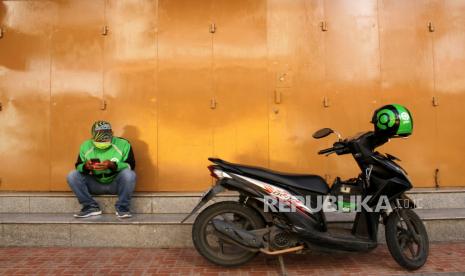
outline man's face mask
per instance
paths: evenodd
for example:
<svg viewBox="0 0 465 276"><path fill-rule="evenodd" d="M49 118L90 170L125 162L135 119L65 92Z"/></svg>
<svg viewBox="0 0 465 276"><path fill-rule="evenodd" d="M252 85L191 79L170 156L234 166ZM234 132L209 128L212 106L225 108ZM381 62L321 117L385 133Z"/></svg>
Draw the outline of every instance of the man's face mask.
<svg viewBox="0 0 465 276"><path fill-rule="evenodd" d="M106 149L110 147L111 145L111 141L105 142L99 142L93 141L94 146L99 149Z"/></svg>

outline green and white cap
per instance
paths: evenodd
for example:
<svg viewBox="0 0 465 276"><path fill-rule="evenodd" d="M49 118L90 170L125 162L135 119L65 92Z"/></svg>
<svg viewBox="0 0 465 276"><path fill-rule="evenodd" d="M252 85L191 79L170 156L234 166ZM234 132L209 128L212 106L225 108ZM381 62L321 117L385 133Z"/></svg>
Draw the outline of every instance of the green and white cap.
<svg viewBox="0 0 465 276"><path fill-rule="evenodd" d="M92 126L91 131L92 139L96 142L101 142L111 140L113 136L113 133L112 128L110 123L105 121L96 121Z"/></svg>

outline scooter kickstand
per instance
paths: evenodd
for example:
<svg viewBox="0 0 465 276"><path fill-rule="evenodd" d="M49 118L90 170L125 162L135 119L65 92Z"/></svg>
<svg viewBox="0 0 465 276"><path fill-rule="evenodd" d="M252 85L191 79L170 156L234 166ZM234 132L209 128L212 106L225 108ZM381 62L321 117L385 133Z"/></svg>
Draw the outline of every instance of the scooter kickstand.
<svg viewBox="0 0 465 276"><path fill-rule="evenodd" d="M278 256L278 260L280 265L281 271L281 275L283 276L287 276L287 274L284 263L283 255L282 254Z"/></svg>

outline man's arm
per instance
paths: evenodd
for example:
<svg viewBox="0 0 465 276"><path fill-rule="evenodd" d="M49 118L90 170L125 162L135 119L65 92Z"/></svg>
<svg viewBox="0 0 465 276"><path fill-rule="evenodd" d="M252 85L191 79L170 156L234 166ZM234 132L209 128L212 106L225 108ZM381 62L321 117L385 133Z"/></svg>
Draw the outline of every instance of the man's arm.
<svg viewBox="0 0 465 276"><path fill-rule="evenodd" d="M129 168L132 170L134 170L136 166L136 164L132 147L130 144L128 144L129 150L127 150L127 152L123 157L121 161L117 162L115 168L111 170L113 170L120 171L124 169Z"/></svg>
<svg viewBox="0 0 465 276"><path fill-rule="evenodd" d="M79 154L78 153L76 164L75 162L75 167L77 171L88 174L91 171L88 168L87 164L81 159L81 155Z"/></svg>
<svg viewBox="0 0 465 276"><path fill-rule="evenodd" d="M133 170L135 170L136 164L132 148L132 146L131 146L129 151L127 159L124 161L129 164L130 168Z"/></svg>

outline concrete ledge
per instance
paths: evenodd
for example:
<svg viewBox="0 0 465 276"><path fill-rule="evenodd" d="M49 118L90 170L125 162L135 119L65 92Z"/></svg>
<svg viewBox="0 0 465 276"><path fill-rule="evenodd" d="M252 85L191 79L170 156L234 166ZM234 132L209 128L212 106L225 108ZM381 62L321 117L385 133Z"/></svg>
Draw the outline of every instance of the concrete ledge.
<svg viewBox="0 0 465 276"><path fill-rule="evenodd" d="M30 193L24 192L0 192L0 213L73 213L77 211L81 208L73 194L70 192L48 192L42 193L34 192ZM132 211L135 213L150 214L157 213L186 213L190 212L200 199L201 193L136 193L133 198L132 205ZM451 208L465 208L465 188L445 189L426 189L414 189L408 193L415 201L419 208L426 209ZM117 196L95 196L96 200L99 202L104 213L113 213ZM230 200L237 200L237 194L233 192L225 192L214 198L214 201Z"/></svg>
<svg viewBox="0 0 465 276"><path fill-rule="evenodd" d="M28 193L0 192L0 246L57 246L90 247L94 246L109 247L153 247L157 248L188 247L192 246L191 237L191 225L194 219L192 218L184 224L180 224L181 220L190 212L200 199L201 193L136 193L133 199L132 211L135 213L133 218L121 220L115 217L113 208L117 196L96 196L105 214L101 216L84 219L76 219L71 215L81 208L72 192ZM465 189L415 189L408 194L415 199L421 208L415 210L425 222L431 241L442 241L465 240ZM355 214L327 213L327 219L333 225L341 225L345 227L350 227ZM225 200L237 200L237 194L229 192L221 194L208 204ZM381 226L379 234L380 242L384 242L384 230Z"/></svg>
<svg viewBox="0 0 465 276"><path fill-rule="evenodd" d="M452 208L465 208L465 191L456 191L454 192L428 192L422 193L418 192L412 193L408 193L408 196L410 196L418 207L424 209L429 209Z"/></svg>
<svg viewBox="0 0 465 276"><path fill-rule="evenodd" d="M23 223L26 224L58 224L62 223L77 224L155 224L178 225L187 215L187 213L167 214L133 214L133 217L125 219L118 219L115 214L107 214L86 218L74 218L72 214L57 214L51 213L43 214L25 213L21 214L11 213L0 213L0 223L5 224ZM457 208L451 208L447 209L416 209L415 211L424 221L445 220L451 221L454 220L465 220L465 209ZM337 223L343 223L352 222L355 217L355 213L339 213L334 212L325 214L328 222ZM192 216L185 224L192 224L196 216Z"/></svg>
<svg viewBox="0 0 465 276"><path fill-rule="evenodd" d="M0 243L5 246L60 246L83 247L149 247L164 248L187 247L192 246L191 237L192 218L185 224L179 223L187 214L137 214L131 219L119 219L114 215L105 215L83 219L77 219L68 214L9 214L0 214ZM465 209L448 209L446 210L416 210L425 222L431 241L444 241L465 240ZM353 214L347 214L329 213L327 217L331 225L350 227ZM379 239L384 244L384 228L380 226Z"/></svg>
<svg viewBox="0 0 465 276"><path fill-rule="evenodd" d="M168 225L181 225L181 220L185 218L188 214L134 214L132 218L118 219L115 214L106 214L99 216L95 216L87 218L74 218L72 214L9 214L0 214L0 223L5 224L81 224L105 224L124 225L145 224ZM193 223L194 218L191 218L184 224L189 225Z"/></svg>
<svg viewBox="0 0 465 276"><path fill-rule="evenodd" d="M192 247L191 234L191 225L189 224L172 226L174 225L140 224L37 224L32 224L14 223L16 224L1 224L2 232L0 238L1 246L52 246L75 247L140 247L163 248L175 248ZM430 241L452 241L465 240L463 232L465 225L465 221L461 220L434 220L436 221L425 221ZM379 243L385 243L384 234L384 228L381 227L379 233Z"/></svg>
<svg viewBox="0 0 465 276"><path fill-rule="evenodd" d="M0 213L73 213L79 211L81 207L74 195L70 193L0 193ZM172 194L168 196L159 193L157 194L137 194L133 196L131 209L135 213L147 214L160 213L187 213L191 211L200 199L200 195L178 195L176 196ZM115 212L114 206L117 200L117 196L107 195L94 197L98 201L103 212L109 214ZM213 199L209 204L224 200L238 200L234 193L222 193Z"/></svg>
<svg viewBox="0 0 465 276"><path fill-rule="evenodd" d="M166 248L188 247L192 246L190 235L191 229L191 225L179 225L175 227L168 225L132 225L124 224L120 225L82 224L2 224L2 235L0 239L2 246L53 246L76 247L143 247Z"/></svg>
<svg viewBox="0 0 465 276"><path fill-rule="evenodd" d="M195 219L196 215L195 215L188 219L185 223L181 224L181 221L188 215L187 213L177 214L134 214L132 218L120 219L114 215L106 214L99 216L95 216L87 218L74 218L72 214L28 214L0 213L0 223L3 224L107 224L124 225L143 224L166 225L191 225ZM329 223L343 223L352 222L355 215L351 214L330 213L326 215Z"/></svg>
<svg viewBox="0 0 465 276"><path fill-rule="evenodd" d="M105 215L82 219L77 219L69 214L0 214L0 246L54 246L77 247L145 247L166 248L191 247L191 221L185 224L179 222L188 214L140 214L128 219L119 219L114 215Z"/></svg>
<svg viewBox="0 0 465 276"><path fill-rule="evenodd" d="M427 193L450 193L465 192L465 186L461 186L463 187L454 187L434 188L414 188L407 192L407 193L412 194L417 194L422 193L420 194Z"/></svg>

